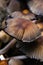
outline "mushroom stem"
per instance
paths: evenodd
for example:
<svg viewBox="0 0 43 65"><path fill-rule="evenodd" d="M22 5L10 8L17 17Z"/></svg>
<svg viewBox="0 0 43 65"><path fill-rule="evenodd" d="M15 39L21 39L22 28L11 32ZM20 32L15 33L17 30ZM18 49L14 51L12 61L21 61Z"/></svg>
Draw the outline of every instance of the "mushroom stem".
<svg viewBox="0 0 43 65"><path fill-rule="evenodd" d="M20 55L22 56L17 56L6 58L6 60L8 60L12 58L15 59L22 59L20 60L25 59L29 58L25 55Z"/></svg>
<svg viewBox="0 0 43 65"><path fill-rule="evenodd" d="M14 39L10 41L4 48L0 50L0 55L5 53L16 43L16 39Z"/></svg>

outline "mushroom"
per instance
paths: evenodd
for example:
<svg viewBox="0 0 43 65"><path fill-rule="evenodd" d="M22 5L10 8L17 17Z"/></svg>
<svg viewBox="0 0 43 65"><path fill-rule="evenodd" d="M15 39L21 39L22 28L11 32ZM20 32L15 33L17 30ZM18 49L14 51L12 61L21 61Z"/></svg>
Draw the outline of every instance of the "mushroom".
<svg viewBox="0 0 43 65"><path fill-rule="evenodd" d="M43 20L43 0L29 0L27 3L28 6L30 10L33 14L35 14L37 20L40 20L38 19Z"/></svg>
<svg viewBox="0 0 43 65"><path fill-rule="evenodd" d="M30 9L34 14L38 15L42 15L43 17L43 0L30 0L29 2L28 0L28 5Z"/></svg>
<svg viewBox="0 0 43 65"><path fill-rule="evenodd" d="M38 27L35 23L33 23L29 20L28 20L21 18L14 18L6 20L6 24L7 24L5 29L4 30L4 31L16 39L21 40L24 42L31 42L40 37L40 31Z"/></svg>
<svg viewBox="0 0 43 65"><path fill-rule="evenodd" d="M11 40L12 41L8 43L8 46L7 44L5 48L4 46L4 48L0 50L0 54L3 54L9 50L10 47L11 49L12 45L14 45L17 40L24 42L28 42L29 43L39 38L40 36L40 30L36 24L29 20L21 18L10 18L5 21L6 25L4 29L3 30L8 34L14 38L15 39Z"/></svg>

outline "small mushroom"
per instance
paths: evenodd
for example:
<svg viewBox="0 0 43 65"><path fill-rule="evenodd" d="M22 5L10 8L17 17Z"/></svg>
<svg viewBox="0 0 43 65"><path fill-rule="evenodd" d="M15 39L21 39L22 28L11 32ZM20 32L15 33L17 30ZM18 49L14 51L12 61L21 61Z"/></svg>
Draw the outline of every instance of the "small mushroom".
<svg viewBox="0 0 43 65"><path fill-rule="evenodd" d="M6 20L6 25L7 23L6 29L5 27L4 31L16 39L20 40L24 42L31 42L40 37L40 31L37 25L34 23L32 21L21 18L14 18Z"/></svg>
<svg viewBox="0 0 43 65"><path fill-rule="evenodd" d="M0 54L4 54L5 53L14 45L17 40L19 40L23 42L30 42L34 41L40 37L41 35L40 34L40 30L36 24L29 20L21 18L10 18L8 19L7 19L5 23L6 23L6 25L4 29L3 30L8 34L14 38L15 39L11 40L12 41L7 44L9 45L7 45L2 49L0 50Z"/></svg>
<svg viewBox="0 0 43 65"><path fill-rule="evenodd" d="M28 6L33 13L37 15L42 15L43 17L43 0L30 0L29 2L28 0L28 4L27 2Z"/></svg>

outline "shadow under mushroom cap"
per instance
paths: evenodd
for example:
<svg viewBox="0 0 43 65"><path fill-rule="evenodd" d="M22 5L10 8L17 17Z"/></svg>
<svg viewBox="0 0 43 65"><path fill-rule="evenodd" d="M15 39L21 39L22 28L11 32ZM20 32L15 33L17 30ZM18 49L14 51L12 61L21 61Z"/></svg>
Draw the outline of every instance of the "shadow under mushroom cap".
<svg viewBox="0 0 43 65"><path fill-rule="evenodd" d="M14 18L6 20L7 26L4 30L6 32L13 37L14 37L19 40L22 40L24 42L29 42L33 41L38 38L40 37L40 31L37 25L31 21L21 18Z"/></svg>

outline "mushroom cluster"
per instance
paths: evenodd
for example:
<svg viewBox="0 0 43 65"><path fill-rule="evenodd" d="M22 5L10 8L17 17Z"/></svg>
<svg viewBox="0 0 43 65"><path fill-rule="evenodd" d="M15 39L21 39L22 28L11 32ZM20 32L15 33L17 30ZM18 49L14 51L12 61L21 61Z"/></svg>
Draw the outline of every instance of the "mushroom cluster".
<svg viewBox="0 0 43 65"><path fill-rule="evenodd" d="M28 0L30 1L27 0L25 4L26 5L27 3L28 9L20 10L22 9L21 6L20 1L18 0L10 0L6 1L8 0L3 0L3 3L2 0L0 0L0 4L1 2L0 7L1 8L0 12L1 16L0 14L0 55L4 55L5 56L5 60L1 61L0 59L0 65L5 65L3 64L10 65L24 65L25 61L24 63L23 59L29 59L27 58L35 59L43 61L43 1L41 0L35 0L37 1L33 0ZM16 56L15 58L15 55L19 55L19 53L22 55L22 54L25 56L17 56L19 57ZM5 6L3 6L4 4L5 2ZM24 0L23 1L24 3ZM9 57L10 56L12 57Z"/></svg>

